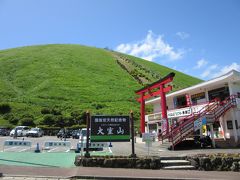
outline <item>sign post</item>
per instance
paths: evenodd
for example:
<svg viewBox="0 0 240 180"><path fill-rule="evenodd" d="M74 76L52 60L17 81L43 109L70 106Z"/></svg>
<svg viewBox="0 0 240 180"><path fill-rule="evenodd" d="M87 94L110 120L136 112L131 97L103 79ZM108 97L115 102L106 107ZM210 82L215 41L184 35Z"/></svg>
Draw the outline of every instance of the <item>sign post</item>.
<svg viewBox="0 0 240 180"><path fill-rule="evenodd" d="M144 141L146 146L147 146L148 150L148 157L149 155L149 151L151 146L152 148L152 143L155 139L155 134L151 133L143 133L142 139L143 143Z"/></svg>
<svg viewBox="0 0 240 180"><path fill-rule="evenodd" d="M88 110L86 114L87 126L87 135L86 146L86 150L85 157L88 157L86 158L90 157L89 148L89 136L90 122L90 114Z"/></svg>
<svg viewBox="0 0 240 180"><path fill-rule="evenodd" d="M132 109L130 113L131 127L131 134L132 148L132 152L131 157L136 158L135 150L134 137L134 120L133 113Z"/></svg>

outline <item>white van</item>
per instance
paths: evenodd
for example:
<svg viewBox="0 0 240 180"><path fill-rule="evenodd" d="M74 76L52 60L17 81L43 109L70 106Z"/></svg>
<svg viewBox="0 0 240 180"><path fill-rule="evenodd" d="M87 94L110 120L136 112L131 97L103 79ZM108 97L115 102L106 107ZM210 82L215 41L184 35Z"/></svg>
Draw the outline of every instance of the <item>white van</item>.
<svg viewBox="0 0 240 180"><path fill-rule="evenodd" d="M10 136L14 136L16 130L17 133L17 136L26 136L27 132L29 131L29 127L25 126L19 126L15 127L15 128L11 130L10 135Z"/></svg>

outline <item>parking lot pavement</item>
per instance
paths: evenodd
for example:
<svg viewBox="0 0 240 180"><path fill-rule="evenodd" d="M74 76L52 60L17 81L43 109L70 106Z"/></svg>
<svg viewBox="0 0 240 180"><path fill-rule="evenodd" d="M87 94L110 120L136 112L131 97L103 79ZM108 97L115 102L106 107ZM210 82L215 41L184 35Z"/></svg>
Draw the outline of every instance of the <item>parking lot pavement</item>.
<svg viewBox="0 0 240 180"><path fill-rule="evenodd" d="M154 142L151 147L147 147L144 142L143 143L139 137L136 144L135 142L135 153L139 156L185 156L195 154L202 154L223 153L240 153L240 149L202 149L186 150L170 151L166 149L161 148L161 146L159 142ZM12 152L27 152L31 151L32 153L36 148L38 142L39 146L39 147L41 151L44 147L44 143L47 141L61 141L61 139L60 139L55 136L45 136L37 138L22 137L18 137L17 140L32 141L32 146L30 150L28 147L4 147L3 145L5 140L13 140L13 138L8 136L0 136L0 150L1 152L5 151ZM110 149L106 148L107 151L112 152L113 155L120 155L127 156L131 154L131 142L112 142L112 146ZM54 149L50 149L42 152L69 152L69 148L61 147L56 147ZM77 146L78 140L78 139L67 138L67 141L70 141L71 145L70 149L75 150Z"/></svg>
<svg viewBox="0 0 240 180"><path fill-rule="evenodd" d="M54 142L55 141L61 141L61 139L60 139L55 136L45 136L37 138L25 137L18 137L17 139L13 139L13 137L6 136L2 136L1 138L0 136L0 150L1 152L5 151L10 152L25 152L34 151L37 146L37 142L39 145L39 149L41 150L45 148L44 145L45 142L50 141ZM131 143L129 142L113 142L111 148L105 148L110 152L111 152L115 155L130 155L131 153ZM70 141L72 147L68 148L62 147L56 147L49 149L44 150L44 152L68 152L71 148L72 150L76 149L78 141L80 141L77 139L68 138L65 140ZM4 148L4 141L6 140L16 140L25 141L29 141L33 142L31 148L27 147L13 146L5 146ZM144 143L135 143L136 148L136 152L140 155L145 155L147 154L147 150ZM157 152L157 148L154 148L156 151ZM153 149L151 149L150 152L151 153Z"/></svg>
<svg viewBox="0 0 240 180"><path fill-rule="evenodd" d="M62 141L65 139L60 139L55 136L45 136L36 138L28 137L18 137L17 139L13 139L13 137L7 136L4 136L0 137L0 150L1 152L5 151L10 152L26 152L33 151L37 148L37 144L39 145L39 149L41 150L45 148L44 144L48 141L54 142L57 141ZM67 152L71 149L76 149L78 141L78 139L67 138L66 141L70 141L71 144L69 148L67 147L55 147L52 149L51 149L45 151L54 152ZM32 143L31 148L27 147L15 146L4 146L4 142L7 140L18 140L24 142L29 141Z"/></svg>

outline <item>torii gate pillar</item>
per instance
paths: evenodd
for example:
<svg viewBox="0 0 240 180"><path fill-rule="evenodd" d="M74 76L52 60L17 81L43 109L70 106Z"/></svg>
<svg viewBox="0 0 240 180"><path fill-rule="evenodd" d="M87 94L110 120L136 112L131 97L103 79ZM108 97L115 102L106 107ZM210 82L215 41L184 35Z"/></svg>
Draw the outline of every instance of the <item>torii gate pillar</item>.
<svg viewBox="0 0 240 180"><path fill-rule="evenodd" d="M144 94L145 93L141 94L141 99L140 104L141 102L140 107L141 120L140 124L142 134L143 133L145 132L145 105Z"/></svg>
<svg viewBox="0 0 240 180"><path fill-rule="evenodd" d="M169 124L167 114L167 108L166 99L166 95L164 91L164 85L160 85L160 96L161 100L160 102L162 113L162 120L163 118L166 122L166 134L168 134L169 130Z"/></svg>
<svg viewBox="0 0 240 180"><path fill-rule="evenodd" d="M172 86L168 85L166 88L165 85L173 81L173 77L175 76L175 73L171 73L169 74L163 78L149 85L148 86L136 91L136 95L137 94L141 96L138 100L140 103L141 122L140 123L141 129L141 133L145 133L145 100L149 98L154 97L158 95L160 95L161 101L160 103L162 112L162 119L165 119L166 121L166 132L168 135L169 131L169 127L167 115L166 95L166 93L172 90ZM153 90L155 91L152 91Z"/></svg>

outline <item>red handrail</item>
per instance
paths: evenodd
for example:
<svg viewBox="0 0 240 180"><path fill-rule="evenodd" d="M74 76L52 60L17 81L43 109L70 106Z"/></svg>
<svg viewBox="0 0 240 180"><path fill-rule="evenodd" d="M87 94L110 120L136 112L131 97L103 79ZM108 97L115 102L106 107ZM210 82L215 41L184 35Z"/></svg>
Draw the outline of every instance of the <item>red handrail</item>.
<svg viewBox="0 0 240 180"><path fill-rule="evenodd" d="M183 139L181 138L185 138L187 135L184 137L182 137L179 139L174 143L173 137L178 137L179 131L181 136L182 136L183 132L182 132L184 127L187 125L188 125L193 122L196 118L194 115L197 114L197 119L198 117L199 118L206 114L207 112L214 111L215 116L217 115L215 114L217 107L218 107L222 105L226 105L222 107L226 108L224 107L227 106L227 108L222 111L221 109L219 113L217 113L218 117L220 113L222 116L222 112L224 113L234 105L236 105L236 95L231 95L225 100L220 103L215 103L217 104L210 105L210 103L202 108L202 109L197 112L198 113L193 113L193 115L189 116L188 115L189 119L186 117L182 120L187 119L184 123L181 124L177 127L173 129L171 129L171 136L173 145L173 147L175 143L175 145ZM188 128L186 131L190 129L192 128Z"/></svg>
<svg viewBox="0 0 240 180"><path fill-rule="evenodd" d="M206 107L209 107L210 103L211 103L213 102L209 102L207 105L202 108L197 112L193 113L192 114L185 117L180 121L184 121L183 123L173 129L172 130L172 125L171 127L171 131L177 130L179 129L186 124L187 124L194 119L195 119L195 115L199 116L197 117L200 118L200 114L201 115L206 111Z"/></svg>
<svg viewBox="0 0 240 180"><path fill-rule="evenodd" d="M173 145L176 144L182 140L180 139L187 137L187 135L186 134L183 138L182 135L182 134L186 132L194 126L191 127L191 122L193 126L194 121L199 118L205 115L209 112L213 112L216 121L216 119L217 119L224 113L234 105L236 105L236 95L232 95L228 97L228 98L221 102L217 99L215 99L211 101L209 101L207 105L203 107L197 112L192 113L192 114L187 116L182 119L183 123L176 127L173 125L170 126L170 130L169 134L163 134L167 132L166 131L162 132L158 135L159 140L162 139L162 141L167 138L170 140L170 137L173 143ZM178 137L178 136L180 132L181 138L179 139L174 143L174 137ZM223 109L218 109L218 107L223 107Z"/></svg>

